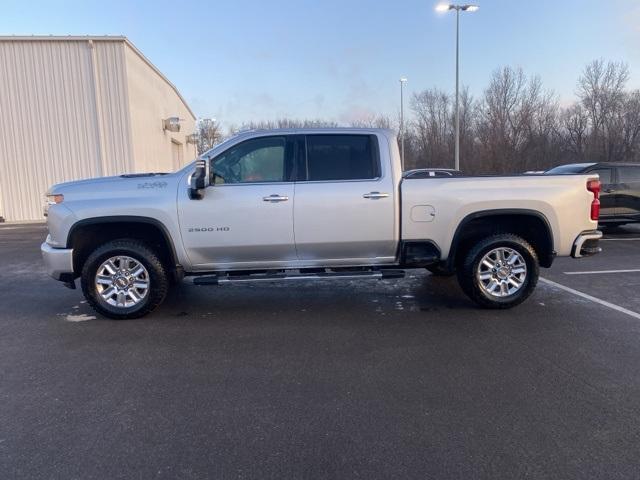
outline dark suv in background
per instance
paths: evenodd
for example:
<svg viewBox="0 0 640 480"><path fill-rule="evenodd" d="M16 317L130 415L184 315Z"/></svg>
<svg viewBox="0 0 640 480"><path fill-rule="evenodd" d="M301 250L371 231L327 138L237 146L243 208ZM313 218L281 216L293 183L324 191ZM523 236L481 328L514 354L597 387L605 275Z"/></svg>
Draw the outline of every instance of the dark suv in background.
<svg viewBox="0 0 640 480"><path fill-rule="evenodd" d="M601 203L599 223L608 226L618 226L634 222L640 222L640 164L626 163L577 163L558 166L546 171L545 174L570 174L595 173L599 174L600 180L602 186L600 199Z"/></svg>

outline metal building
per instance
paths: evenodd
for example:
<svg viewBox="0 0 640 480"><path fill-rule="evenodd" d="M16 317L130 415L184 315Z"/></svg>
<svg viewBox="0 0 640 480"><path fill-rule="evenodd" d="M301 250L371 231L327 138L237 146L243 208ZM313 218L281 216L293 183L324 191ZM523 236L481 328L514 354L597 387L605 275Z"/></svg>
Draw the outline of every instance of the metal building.
<svg viewBox="0 0 640 480"><path fill-rule="evenodd" d="M42 220L44 193L49 186L60 182L84 178L150 171L172 171L194 158L196 153L192 135L195 131L195 116L174 85L124 37L104 37L0 36L0 215L7 220Z"/></svg>

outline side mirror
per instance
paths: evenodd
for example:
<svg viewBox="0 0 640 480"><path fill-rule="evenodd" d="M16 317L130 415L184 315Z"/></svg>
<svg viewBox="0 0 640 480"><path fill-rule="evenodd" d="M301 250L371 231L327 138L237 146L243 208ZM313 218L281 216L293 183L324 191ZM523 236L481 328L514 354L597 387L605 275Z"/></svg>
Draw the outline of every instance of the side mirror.
<svg viewBox="0 0 640 480"><path fill-rule="evenodd" d="M194 173L191 175L189 193L190 200L199 200L203 198L203 191L209 184L208 160L201 159L196 161Z"/></svg>

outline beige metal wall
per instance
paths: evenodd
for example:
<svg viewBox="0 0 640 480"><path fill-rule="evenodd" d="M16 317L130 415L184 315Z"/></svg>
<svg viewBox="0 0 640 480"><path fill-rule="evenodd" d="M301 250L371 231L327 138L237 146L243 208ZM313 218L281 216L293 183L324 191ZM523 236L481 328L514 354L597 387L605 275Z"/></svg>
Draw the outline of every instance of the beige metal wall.
<svg viewBox="0 0 640 480"><path fill-rule="evenodd" d="M95 71L95 103L97 107L98 129L96 133L101 144L100 154L102 169L102 176L122 174L133 170L134 164L128 98L125 57L125 42L92 41L89 43Z"/></svg>
<svg viewBox="0 0 640 480"><path fill-rule="evenodd" d="M183 149L182 159L189 162L195 155L195 146L186 144L186 136L195 130L195 118L173 86L133 47L122 37L0 37L0 214L7 220L42 220L43 195L49 186L63 181L141 171L170 171L174 169L172 139ZM181 132L173 134L162 131L162 118L176 115L184 119Z"/></svg>
<svg viewBox="0 0 640 480"><path fill-rule="evenodd" d="M3 207L2 215L8 220L42 219L42 195L50 184L72 178L102 175L96 132L98 128L95 106L91 57L87 42L30 42L9 41L0 43L0 191Z"/></svg>
<svg viewBox="0 0 640 480"><path fill-rule="evenodd" d="M148 64L135 49L126 44L125 52L131 119L131 129L133 140L133 154L136 172L160 171L167 172L173 171L196 157L196 146L186 142L187 136L195 132L195 117L173 86ZM180 132L171 132L163 130L162 119L177 115L182 120ZM179 158L182 165L177 166L173 158Z"/></svg>

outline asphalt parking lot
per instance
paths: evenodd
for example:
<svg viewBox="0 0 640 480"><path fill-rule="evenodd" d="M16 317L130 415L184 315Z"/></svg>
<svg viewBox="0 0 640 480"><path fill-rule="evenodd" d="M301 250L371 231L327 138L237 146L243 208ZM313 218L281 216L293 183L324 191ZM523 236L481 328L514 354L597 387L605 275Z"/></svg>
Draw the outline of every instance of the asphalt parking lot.
<svg viewBox="0 0 640 480"><path fill-rule="evenodd" d="M69 290L46 276L40 261L39 244L45 236L45 226L4 225L0 233L0 478L111 478L401 478L470 479L477 478L628 479L640 476L640 227L628 227L607 235L602 255L581 260L559 259L527 303L511 311L481 311L462 295L455 282L415 271L402 281L251 285L202 287L186 284L173 291L160 310L145 319L119 322L96 317L78 291Z"/></svg>

